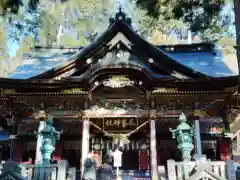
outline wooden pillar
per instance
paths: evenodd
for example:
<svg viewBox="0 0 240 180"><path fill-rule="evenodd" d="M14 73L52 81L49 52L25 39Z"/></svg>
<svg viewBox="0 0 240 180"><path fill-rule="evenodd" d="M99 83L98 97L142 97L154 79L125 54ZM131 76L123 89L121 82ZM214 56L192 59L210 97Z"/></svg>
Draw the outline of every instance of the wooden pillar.
<svg viewBox="0 0 240 180"><path fill-rule="evenodd" d="M225 105L224 103L221 109L220 107L220 114L222 117L226 132L227 133L229 133L231 131L230 128L229 118L229 114L231 110L231 98L229 97L228 96L226 100L225 101ZM226 137L228 140L228 149L230 158L233 159L232 148L232 143L231 139ZM221 157L221 152L220 154L220 159Z"/></svg>
<svg viewBox="0 0 240 180"><path fill-rule="evenodd" d="M225 128L227 132L230 132L230 124L228 119L228 115L231 108L232 107L230 107L227 105L226 104L230 104L229 102L229 98L225 101L226 105L225 103L220 109L220 114L222 117Z"/></svg>
<svg viewBox="0 0 240 180"><path fill-rule="evenodd" d="M15 140L14 148L13 159L16 163L17 162L21 163L22 161L22 159L23 153L26 148L25 144L26 143L22 142ZM1 156L0 159L1 161Z"/></svg>
<svg viewBox="0 0 240 180"><path fill-rule="evenodd" d="M80 153L82 153L81 158L81 173L83 173L84 162L88 155L89 151L89 139L90 135L89 134L90 124L88 120L84 119L83 122L82 138L82 149L81 147L82 152Z"/></svg>
<svg viewBox="0 0 240 180"><path fill-rule="evenodd" d="M196 159L200 159L202 157L202 153L201 140L200 128L200 124L199 119L197 119L194 121L195 125L195 135L196 151Z"/></svg>
<svg viewBox="0 0 240 180"><path fill-rule="evenodd" d="M8 123L11 127L12 125L12 131L10 133L15 137L12 137L9 133L10 145L10 159L13 160L14 160L14 153L15 147L14 147L16 142L15 135L17 134L18 128L18 117L14 117L11 112L10 115L12 117L8 118L7 119L7 125Z"/></svg>
<svg viewBox="0 0 240 180"><path fill-rule="evenodd" d="M37 137L36 152L35 160L35 164L41 164L42 162L42 156L40 148L41 148L42 142L42 136L39 134L43 129L45 125L45 121L41 120L42 121L39 121L38 133Z"/></svg>
<svg viewBox="0 0 240 180"><path fill-rule="evenodd" d="M90 134L90 126L89 119L86 117L85 116L83 120L82 133L82 139L81 156L81 175L83 175L84 164L85 160L87 157L89 152L89 148ZM85 109L89 108L88 107L88 101L85 101Z"/></svg>
<svg viewBox="0 0 240 180"><path fill-rule="evenodd" d="M221 160L221 147L219 138L217 138L216 143L216 160Z"/></svg>
<svg viewBox="0 0 240 180"><path fill-rule="evenodd" d="M14 151L15 141L16 140L12 139L10 141L10 158L8 159L13 160L14 160Z"/></svg>
<svg viewBox="0 0 240 180"><path fill-rule="evenodd" d="M195 159L199 162L203 159L205 159L206 155L205 157L202 153L201 139L200 122L199 112L201 112L200 107L200 105L198 101L197 100L194 104L193 115L194 113L194 123L195 137L194 135L195 139L195 145L196 151L195 149L196 154L195 155Z"/></svg>
<svg viewBox="0 0 240 180"><path fill-rule="evenodd" d="M158 178L158 172L157 161L157 157L156 140L156 132L155 119L151 119L154 117L156 117L156 112L155 110L151 110L150 115L151 120L150 121L150 149L151 165L151 179L153 180L157 180Z"/></svg>

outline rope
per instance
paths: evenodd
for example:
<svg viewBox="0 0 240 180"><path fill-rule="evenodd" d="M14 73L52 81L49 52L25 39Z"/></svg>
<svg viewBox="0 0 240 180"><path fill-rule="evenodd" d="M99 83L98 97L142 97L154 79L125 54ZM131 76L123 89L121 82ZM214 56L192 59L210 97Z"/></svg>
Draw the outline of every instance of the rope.
<svg viewBox="0 0 240 180"><path fill-rule="evenodd" d="M111 137L115 134L109 133L106 131L105 131L94 123L89 120L88 120L90 124L94 126L96 128L101 131L107 136L111 136ZM139 126L129 133L124 135L126 136L124 137L129 137L130 136L144 126L149 122L147 121L146 121Z"/></svg>
<svg viewBox="0 0 240 180"><path fill-rule="evenodd" d="M90 124L94 126L96 128L101 131L105 134L107 134L109 133L105 131L101 128L95 124L93 123L89 120L88 120Z"/></svg>
<svg viewBox="0 0 240 180"><path fill-rule="evenodd" d="M149 122L147 121L146 121L143 123L135 129L126 135L129 136L131 135L140 129L141 128Z"/></svg>

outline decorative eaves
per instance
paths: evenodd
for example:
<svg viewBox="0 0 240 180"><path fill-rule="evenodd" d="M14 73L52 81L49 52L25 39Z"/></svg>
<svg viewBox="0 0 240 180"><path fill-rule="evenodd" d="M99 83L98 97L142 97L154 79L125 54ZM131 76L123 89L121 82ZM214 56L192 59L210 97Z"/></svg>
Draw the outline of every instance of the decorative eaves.
<svg viewBox="0 0 240 180"><path fill-rule="evenodd" d="M132 22L131 18L126 17L126 14L123 12L121 7L120 6L117 13L116 13L114 18L110 18L109 21L110 27L113 23L114 25L114 22L118 21L122 21L126 23L127 25L131 26L131 22Z"/></svg>

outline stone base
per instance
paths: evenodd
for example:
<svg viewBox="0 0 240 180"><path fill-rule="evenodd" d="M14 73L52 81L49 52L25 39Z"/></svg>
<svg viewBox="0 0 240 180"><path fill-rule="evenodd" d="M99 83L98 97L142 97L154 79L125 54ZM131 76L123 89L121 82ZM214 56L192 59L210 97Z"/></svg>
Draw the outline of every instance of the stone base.
<svg viewBox="0 0 240 180"><path fill-rule="evenodd" d="M9 160L4 164L3 165L2 174L0 175L0 179L16 179L23 180L25 179L22 175L26 174L25 168L18 163L11 160Z"/></svg>
<svg viewBox="0 0 240 180"><path fill-rule="evenodd" d="M206 155L202 155L200 156L196 154L195 155L195 160L197 165L200 165L207 164L208 161Z"/></svg>
<svg viewBox="0 0 240 180"><path fill-rule="evenodd" d="M200 155L200 156L196 154L194 155L195 161L207 161L207 159L206 155Z"/></svg>

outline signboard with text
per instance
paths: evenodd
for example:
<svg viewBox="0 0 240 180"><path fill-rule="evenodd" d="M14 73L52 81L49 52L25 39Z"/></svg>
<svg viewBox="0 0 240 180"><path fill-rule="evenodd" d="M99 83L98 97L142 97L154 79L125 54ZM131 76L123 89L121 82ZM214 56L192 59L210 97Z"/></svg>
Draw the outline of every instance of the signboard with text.
<svg viewBox="0 0 240 180"><path fill-rule="evenodd" d="M103 129L108 132L126 132L131 131L137 128L138 126L138 119L134 117L122 117L120 118L104 118L103 123Z"/></svg>

